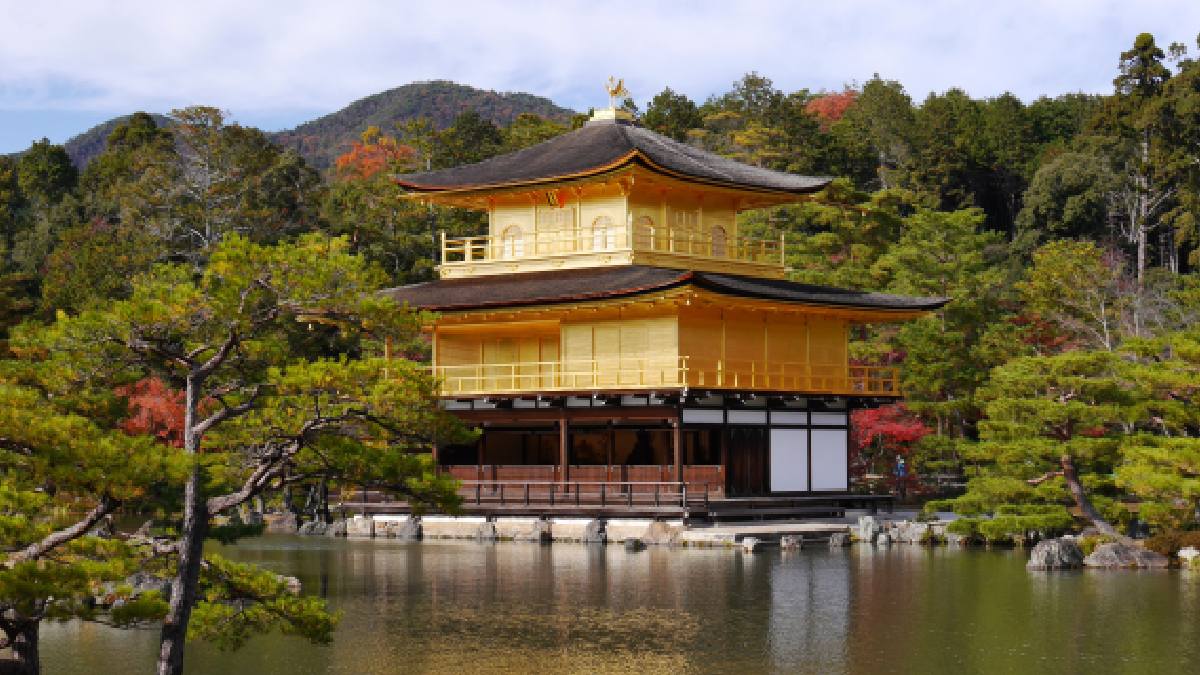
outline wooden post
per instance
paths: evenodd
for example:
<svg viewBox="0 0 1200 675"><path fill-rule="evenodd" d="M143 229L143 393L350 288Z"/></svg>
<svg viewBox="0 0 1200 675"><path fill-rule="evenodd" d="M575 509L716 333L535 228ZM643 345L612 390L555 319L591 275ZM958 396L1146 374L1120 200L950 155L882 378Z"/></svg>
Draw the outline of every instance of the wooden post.
<svg viewBox="0 0 1200 675"><path fill-rule="evenodd" d="M569 479L569 434L568 423L565 408L561 414L559 422L560 458L560 479L565 484Z"/></svg>
<svg viewBox="0 0 1200 675"><path fill-rule="evenodd" d="M483 458L486 434L486 427L476 442L477 452L477 469L476 480L483 480Z"/></svg>
<svg viewBox="0 0 1200 675"><path fill-rule="evenodd" d="M683 482L683 454L682 433L680 421L678 418L672 422L672 439L674 459L674 470L676 482Z"/></svg>

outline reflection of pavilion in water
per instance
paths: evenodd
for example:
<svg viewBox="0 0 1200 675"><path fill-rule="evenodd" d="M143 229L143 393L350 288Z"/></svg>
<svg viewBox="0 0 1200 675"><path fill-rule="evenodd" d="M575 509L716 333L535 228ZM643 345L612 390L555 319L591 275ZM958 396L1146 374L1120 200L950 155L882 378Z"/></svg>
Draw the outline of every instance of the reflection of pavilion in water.
<svg viewBox="0 0 1200 675"><path fill-rule="evenodd" d="M355 596L338 602L346 613L332 659L348 672L383 675L402 663L404 672L763 672L836 673L846 661L852 571L845 553L808 552L780 557L771 554L748 556L722 549L650 549L634 556L608 546L440 543L405 544L349 541L346 556L329 556L330 585Z"/></svg>

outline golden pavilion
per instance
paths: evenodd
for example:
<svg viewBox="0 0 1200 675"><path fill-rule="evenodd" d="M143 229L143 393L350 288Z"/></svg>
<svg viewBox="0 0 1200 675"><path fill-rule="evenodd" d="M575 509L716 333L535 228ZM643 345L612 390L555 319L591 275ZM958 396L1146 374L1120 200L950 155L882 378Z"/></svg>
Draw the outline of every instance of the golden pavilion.
<svg viewBox="0 0 1200 675"><path fill-rule="evenodd" d="M388 290L396 300L436 313L428 329L443 406L483 432L475 445L436 448L440 469L462 480L468 506L481 512L682 513L693 517L720 512L784 515L849 498L848 441L850 411L900 396L895 368L853 365L848 354L848 332L853 324L906 321L943 305L944 299L904 297L788 282L783 239L746 238L739 230L739 212L809 199L830 181L750 166L683 144L641 127L620 109L599 110L583 127L529 148L470 165L394 177L410 197L423 202L485 211L489 225L485 236L441 239L440 279Z"/></svg>

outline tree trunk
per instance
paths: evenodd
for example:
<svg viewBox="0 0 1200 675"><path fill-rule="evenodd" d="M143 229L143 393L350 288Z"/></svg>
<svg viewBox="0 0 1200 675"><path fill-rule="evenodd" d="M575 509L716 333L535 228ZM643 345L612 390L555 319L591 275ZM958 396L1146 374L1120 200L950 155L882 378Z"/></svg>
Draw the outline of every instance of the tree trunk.
<svg viewBox="0 0 1200 675"><path fill-rule="evenodd" d="M180 537L178 566L171 584L169 608L161 632L157 675L181 675L183 671L183 658L190 615L194 604L203 554L203 545L208 525L207 505L203 494L202 475L197 455L200 449L200 438L196 431L197 393L198 383L189 379L185 396L184 450L193 458L193 466L185 487L184 514Z"/></svg>
<svg viewBox="0 0 1200 675"><path fill-rule="evenodd" d="M1071 455L1063 454L1060 458L1064 480L1082 515L1092 522L1093 526L1103 534L1123 540L1127 539L1112 525L1105 520L1095 509L1088 498L1079 478Z"/></svg>

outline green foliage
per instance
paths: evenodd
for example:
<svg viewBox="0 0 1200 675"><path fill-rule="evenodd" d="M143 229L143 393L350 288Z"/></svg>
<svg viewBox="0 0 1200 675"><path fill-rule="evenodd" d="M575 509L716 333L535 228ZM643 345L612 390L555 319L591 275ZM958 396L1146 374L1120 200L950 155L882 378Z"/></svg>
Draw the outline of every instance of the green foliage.
<svg viewBox="0 0 1200 675"><path fill-rule="evenodd" d="M235 563L217 555L206 555L201 584L201 600L195 608L189 631L190 637L204 639L223 649L239 649L252 636L273 631L304 638L317 643L328 643L340 616L326 610L324 602L318 597L301 595L284 577L248 564Z"/></svg>
<svg viewBox="0 0 1200 675"><path fill-rule="evenodd" d="M59 244L46 260L44 268L41 303L43 311L52 314L57 311L76 313L97 302L128 297L132 290L132 279L146 271L166 253L162 241L141 228L122 224L111 225L102 221L72 227L62 233Z"/></svg>
<svg viewBox="0 0 1200 675"><path fill-rule="evenodd" d="M62 146L52 144L44 138L34 143L18 158L16 166L17 185L24 198L36 204L55 204L74 188L78 174L68 155Z"/></svg>
<svg viewBox="0 0 1200 675"><path fill-rule="evenodd" d="M702 127L703 119L696 104L686 96L675 92L668 87L651 99L641 119L642 123L648 128L678 141L685 141L689 130Z"/></svg>
<svg viewBox="0 0 1200 675"><path fill-rule="evenodd" d="M1112 537L1101 535L1090 535L1078 538L1077 543L1081 551L1085 557L1091 555L1099 545L1115 541Z"/></svg>
<svg viewBox="0 0 1200 675"><path fill-rule="evenodd" d="M1164 555L1175 555L1180 549L1188 547L1200 548L1200 530L1165 530L1146 539L1144 546L1148 549Z"/></svg>
<svg viewBox="0 0 1200 675"><path fill-rule="evenodd" d="M1096 349L1111 350L1127 335L1133 332L1132 310L1134 305L1133 281L1129 278L1119 257L1107 254L1092 242L1065 239L1049 242L1033 253L1033 264L1026 279L1016 285L1028 310L1056 325L1061 336L1068 338L1077 345L1082 344Z"/></svg>

